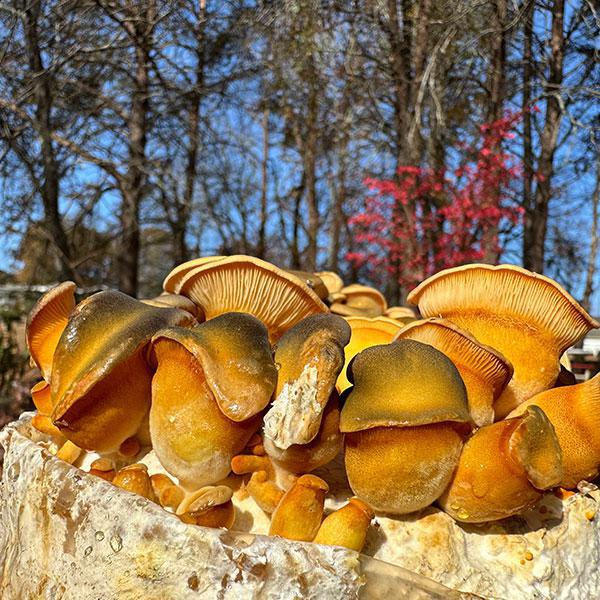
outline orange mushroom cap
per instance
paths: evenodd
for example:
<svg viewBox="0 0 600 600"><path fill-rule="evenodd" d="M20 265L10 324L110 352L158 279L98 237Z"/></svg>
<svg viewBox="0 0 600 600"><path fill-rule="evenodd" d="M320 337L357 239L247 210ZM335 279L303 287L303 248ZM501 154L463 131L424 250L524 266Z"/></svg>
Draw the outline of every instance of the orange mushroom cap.
<svg viewBox="0 0 600 600"><path fill-rule="evenodd" d="M302 319L312 314L328 312L326 307L313 290L303 283L295 276L265 261L252 257L239 255L213 261L190 270L177 285L175 291L190 298L203 309L207 320L227 312L243 312L251 314L263 322L268 328L271 341L276 341L285 332Z"/></svg>
<svg viewBox="0 0 600 600"><path fill-rule="evenodd" d="M445 270L424 281L408 295L409 303L418 304L420 312L426 317L440 316L449 319L475 336L477 340L494 348L505 356L514 366L514 377L496 403L496 417L501 418L523 401L552 386L559 375L559 359L565 350L591 329L600 325L586 313L569 294L551 279L512 265L495 266L475 264Z"/></svg>

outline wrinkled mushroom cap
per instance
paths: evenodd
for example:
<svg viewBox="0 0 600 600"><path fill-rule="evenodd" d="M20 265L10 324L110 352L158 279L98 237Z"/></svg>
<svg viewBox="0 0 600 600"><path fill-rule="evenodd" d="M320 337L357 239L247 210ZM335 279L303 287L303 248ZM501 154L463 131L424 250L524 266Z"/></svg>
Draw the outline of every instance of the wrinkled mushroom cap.
<svg viewBox="0 0 600 600"><path fill-rule="evenodd" d="M52 420L68 438L84 448L101 450L114 447L135 433L148 409L150 398L150 385L151 373L145 361L144 353L150 338L159 330L170 325L190 325L196 321L188 312L173 308L160 308L149 306L116 291L103 291L86 298L77 306L61 336L54 355L51 388L53 404Z"/></svg>
<svg viewBox="0 0 600 600"><path fill-rule="evenodd" d="M348 370L350 380L354 385L348 395L341 414L340 428L341 432L354 432L377 427L400 427L430 424L444 421L467 422L471 420L468 410L466 389L458 371L451 361L442 353L430 346L413 340L401 340L390 344L368 348L354 358Z"/></svg>
<svg viewBox="0 0 600 600"><path fill-rule="evenodd" d="M264 434L278 447L283 450L294 444L305 444L311 441L318 433L323 411L333 391L337 377L344 363L344 347L350 339L350 328L343 318L327 313L307 317L285 333L276 345L274 358L279 370L277 383L276 396L271 408L265 416Z"/></svg>
<svg viewBox="0 0 600 600"><path fill-rule="evenodd" d="M197 258L178 265L169 273L163 282L163 288L165 292L172 293L176 293L180 283L187 273L196 268L211 262L222 260L227 257L218 255L216 256L209 256Z"/></svg>
<svg viewBox="0 0 600 600"><path fill-rule="evenodd" d="M264 323L268 328L271 341L275 341L287 330L304 318L312 314L327 312L327 308L313 291L296 277L263 260L247 256L232 256L221 260L210 262L189 271L178 284L175 291L190 298L203 309L207 321L225 312L242 312L252 314Z"/></svg>
<svg viewBox="0 0 600 600"><path fill-rule="evenodd" d="M50 290L40 298L28 316L26 330L26 343L32 359L35 364L40 370L45 381L50 381L53 357L57 345L71 313L75 307L75 295L76 285L71 280L60 284Z"/></svg>
<svg viewBox="0 0 600 600"><path fill-rule="evenodd" d="M331 312L344 316L357 316L374 317L381 316L387 308L387 303L383 294L374 288L367 286L356 284L352 284L343 288L340 293L344 295L344 300L333 302L330 308Z"/></svg>
<svg viewBox="0 0 600 600"><path fill-rule="evenodd" d="M445 270L424 281L408 295L409 302L417 304L423 317L441 316L448 319L470 332L477 340L494 348L505 356L514 365L514 375L509 385L496 403L496 417L502 417L523 401L553 385L559 373L559 358L565 350L592 328L600 326L577 303L573 298L551 279L512 265L489 266L476 264Z"/></svg>
<svg viewBox="0 0 600 600"><path fill-rule="evenodd" d="M396 320L381 316L372 318L352 316L345 319L351 328L351 338L344 350L345 354L345 362L344 367L337 380L337 385L340 393L352 385L347 376L347 369L352 359L359 353L369 347L386 344L390 343L403 326Z"/></svg>
<svg viewBox="0 0 600 600"><path fill-rule="evenodd" d="M257 319L249 314L232 312L224 314L190 329L177 327L158 332L153 339L153 343L162 338L174 340L183 346L196 358L204 373L208 385L222 413L228 418L236 422L243 421L259 413L269 403L277 382L277 370L273 361L266 327Z"/></svg>
<svg viewBox="0 0 600 600"><path fill-rule="evenodd" d="M406 326L397 333L395 340L411 339L431 345L446 355L456 366L466 386L470 410L476 424L483 425L492 423L494 419L493 402L498 398L509 382L513 373L512 365L497 351L480 343L466 331L460 328L447 319L431 318L424 320L416 321Z"/></svg>

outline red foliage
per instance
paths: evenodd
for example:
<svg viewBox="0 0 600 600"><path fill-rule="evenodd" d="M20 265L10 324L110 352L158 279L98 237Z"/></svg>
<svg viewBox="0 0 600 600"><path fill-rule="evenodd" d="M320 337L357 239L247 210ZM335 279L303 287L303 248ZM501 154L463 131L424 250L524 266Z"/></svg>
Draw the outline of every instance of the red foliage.
<svg viewBox="0 0 600 600"><path fill-rule="evenodd" d="M500 231L520 222L523 210L511 198L510 187L522 177L522 169L512 154L503 148L503 142L514 138L514 130L523 113L507 113L502 119L479 126L480 137L475 148L463 148L465 156L470 157L463 165L452 170L445 168L439 171L409 165L398 168L397 178L393 180L366 179L364 183L374 194L366 197L364 210L349 219L357 251L346 254L346 259L358 268L363 267L372 280L377 281L383 273L396 277L401 288L409 290L425 278L442 269L480 260L492 256L499 257L502 251Z"/></svg>

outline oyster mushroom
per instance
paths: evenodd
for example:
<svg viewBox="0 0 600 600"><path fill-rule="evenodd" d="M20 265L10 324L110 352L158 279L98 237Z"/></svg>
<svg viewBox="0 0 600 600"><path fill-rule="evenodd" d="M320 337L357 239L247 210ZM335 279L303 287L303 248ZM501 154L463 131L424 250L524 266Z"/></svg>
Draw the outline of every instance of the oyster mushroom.
<svg viewBox="0 0 600 600"><path fill-rule="evenodd" d="M430 319L413 322L399 331L394 340L411 339L429 344L446 355L456 366L466 387L470 413L476 425L481 426L494 422L493 403L500 395L512 377L513 369L511 364L499 353L493 349L480 343L467 332L445 319L430 318Z"/></svg>
<svg viewBox="0 0 600 600"><path fill-rule="evenodd" d="M481 428L465 443L458 466L450 484L438 501L443 510L460 522L481 522L497 520L516 514L534 505L542 496L542 490L555 487L562 478L562 466L560 446L552 425L542 410L535 406L525 409L523 416L505 420Z"/></svg>
<svg viewBox="0 0 600 600"><path fill-rule="evenodd" d="M192 524L208 527L218 528L220 527L231 528L235 519L235 509L231 500L232 496L232 490L223 484L218 486L205 486L186 496L175 511L182 521Z"/></svg>
<svg viewBox="0 0 600 600"><path fill-rule="evenodd" d="M117 291L104 291L84 299L74 310L54 352L51 378L52 420L64 436L84 449L105 452L117 450L122 442L136 434L147 416L150 405L152 373L146 361L147 346L152 336L161 328L173 325L190 325L196 321L189 313L178 309L150 307Z"/></svg>
<svg viewBox="0 0 600 600"><path fill-rule="evenodd" d="M209 256L197 258L183 263L175 267L167 276L163 282L163 288L165 292L175 294L183 278L192 270L200 266L227 258L226 256Z"/></svg>
<svg viewBox="0 0 600 600"><path fill-rule="evenodd" d="M387 308L387 303L382 293L374 288L367 286L357 284L353 284L343 288L341 292L346 298L342 301L337 301L332 303L330 308L331 312L344 316L355 316L374 317L381 316Z"/></svg>
<svg viewBox="0 0 600 600"><path fill-rule="evenodd" d="M312 441L319 433L325 408L334 390L335 382L344 362L344 346L348 343L350 336L350 328L343 318L328 314L307 317L285 333L276 346L274 359L279 368L275 399L264 419L264 441L267 454L273 455L277 454L276 449L285 450L296 444L304 445ZM280 454L278 459L283 460Z"/></svg>
<svg viewBox="0 0 600 600"><path fill-rule="evenodd" d="M508 416L511 417L520 415L532 406L536 406L542 409L554 427L562 452L564 473L559 485L564 488L574 488L581 480L594 480L600 472L600 373L591 379L585 382L544 391L522 404Z"/></svg>
<svg viewBox="0 0 600 600"><path fill-rule="evenodd" d="M495 404L496 418L502 418L522 402L553 386L559 374L559 360L564 351L591 329L600 325L593 319L553 280L515 266L507 265L493 266L476 264L445 270L424 281L408 295L409 302L417 304L423 317L441 316L448 319L469 332L480 342L500 351L514 366L514 374L509 384Z"/></svg>
<svg viewBox="0 0 600 600"><path fill-rule="evenodd" d="M350 486L354 493L378 511L399 514L409 513L427 506L437 499L444 491L458 462L463 442L462 431L470 420L465 387L456 368L446 356L431 346L411 340L401 340L391 344L368 348L356 356L349 367L350 380L355 386L347 391L347 397L341 415L340 429L345 435L345 464Z"/></svg>
<svg viewBox="0 0 600 600"><path fill-rule="evenodd" d="M165 293L154 298L141 300L141 302L152 306L161 307L167 307L178 308L186 311L193 315L199 322L204 320L203 316L198 306L188 298L178 294Z"/></svg>
<svg viewBox="0 0 600 600"><path fill-rule="evenodd" d="M157 501L150 478L148 474L146 465L139 463L135 463L124 467L117 471L112 480L113 485L121 488L146 498L154 502Z"/></svg>
<svg viewBox="0 0 600 600"><path fill-rule="evenodd" d="M337 388L341 393L352 385L347 376L347 368L354 356L368 347L390 343L402 327L402 324L393 319L381 316L372 318L366 317L353 316L345 318L351 329L351 337L349 342L344 349L345 355L345 364L337 379Z"/></svg>
<svg viewBox="0 0 600 600"><path fill-rule="evenodd" d="M315 292L293 275L265 261L250 256L232 256L204 264L189 271L176 286L175 292L188 297L201 307L207 321L221 314L234 311L248 313L262 321L268 327L270 340L275 341L286 331L304 318L312 314L327 312L327 308L319 298Z"/></svg>
<svg viewBox="0 0 600 600"><path fill-rule="evenodd" d="M387 308L384 312L384 316L397 320L405 324L411 323L417 319L417 317L414 310L408 307L400 306L394 306Z"/></svg>
<svg viewBox="0 0 600 600"><path fill-rule="evenodd" d="M365 543L368 529L375 514L370 506L359 498L353 496L347 504L326 517L322 523L313 542L327 545L342 546L356 551L361 552Z"/></svg>
<svg viewBox="0 0 600 600"><path fill-rule="evenodd" d="M342 278L336 273L332 271L321 271L314 274L319 277L324 284L327 289L328 294L326 295L331 296L332 294L339 293L343 289L344 285Z"/></svg>
<svg viewBox="0 0 600 600"><path fill-rule="evenodd" d="M323 517L324 500L329 488L325 481L313 475L302 475L282 498L272 516L269 535L275 535L294 540L305 541L312 541L317 534Z"/></svg>
<svg viewBox="0 0 600 600"><path fill-rule="evenodd" d="M304 284L314 291L321 300L326 300L329 294L328 290L324 283L318 275L319 274L296 270L286 270L285 271L295 276Z"/></svg>
<svg viewBox="0 0 600 600"><path fill-rule="evenodd" d="M32 359L35 364L40 370L45 381L50 382L53 358L59 340L75 307L75 295L76 285L71 280L60 284L49 291L40 298L28 316L26 328L26 343Z"/></svg>
<svg viewBox="0 0 600 600"><path fill-rule="evenodd" d="M157 368L152 385L152 406L150 412L150 431L153 447L158 458L168 472L177 477L184 488L193 489L219 481L229 474L231 458L240 452L260 426L260 413L266 407L275 389L277 374L264 325L251 315L239 313L227 313L191 329L173 328L161 331L152 339L152 353Z"/></svg>

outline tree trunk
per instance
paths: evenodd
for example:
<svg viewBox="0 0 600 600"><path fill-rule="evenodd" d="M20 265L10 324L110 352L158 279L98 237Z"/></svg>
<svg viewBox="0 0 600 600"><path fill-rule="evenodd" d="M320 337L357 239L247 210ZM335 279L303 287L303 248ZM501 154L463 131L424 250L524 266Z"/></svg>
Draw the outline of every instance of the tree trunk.
<svg viewBox="0 0 600 600"><path fill-rule="evenodd" d="M59 197L60 175L55 153L52 142L52 129L51 114L53 99L49 75L43 64L38 34L38 22L40 10L40 1L35 1L25 7L24 16L24 25L29 65L32 77L36 102L35 111L35 126L41 142L43 181L39 190L43 204L45 225L49 235L57 251L60 264L60 280L70 279L80 284L80 279L72 264L72 252L61 219L59 208Z"/></svg>
<svg viewBox="0 0 600 600"><path fill-rule="evenodd" d="M594 192L592 198L592 220L590 242L590 250L589 254L584 292L582 299L582 304L585 309L591 311L591 300L594 290L594 278L596 270L596 264L598 249L599 238L600 234L599 229L600 221L599 217L600 207L600 157L598 157L596 163L596 182Z"/></svg>
<svg viewBox="0 0 600 600"><path fill-rule="evenodd" d="M256 253L258 257L264 259L266 250L266 226L267 222L268 176L269 144L269 109L265 107L263 111L262 125L263 137L263 152L261 170L261 192L260 215L260 222L258 236L257 252Z"/></svg>
<svg viewBox="0 0 600 600"><path fill-rule="evenodd" d="M495 0L493 7L493 25L494 31L492 35L490 53L490 62L487 76L489 97L486 118L487 123L495 122L502 117L504 104L506 79L505 75L506 63L506 38L507 4L506 0ZM482 234L482 246L484 253L483 262L494 264L499 262L498 241L499 227L491 227ZM490 190L490 204L493 206L498 205L501 189Z"/></svg>
<svg viewBox="0 0 600 600"><path fill-rule="evenodd" d="M304 170L306 178L306 198L308 210L308 243L306 259L306 270L315 271L317 267L318 238L319 220L316 190L316 167L318 132L318 89L315 70L314 58L310 56L310 63L313 76L310 86L308 102L307 125L306 141L304 145Z"/></svg>
<svg viewBox="0 0 600 600"><path fill-rule="evenodd" d="M561 122L561 108L559 98L563 76L564 42L564 0L555 0L552 7L553 14L552 19L550 69L545 91L547 96L546 116L540 142L541 149L538 164L538 179L533 204L525 214L524 247L524 266L529 269L540 273L544 271L544 255L550 197L552 189L553 161Z"/></svg>
<svg viewBox="0 0 600 600"><path fill-rule="evenodd" d="M199 128L200 120L200 111L205 79L205 35L206 13L206 0L200 0L198 19L196 27L196 79L195 84L190 93L190 100L188 108L189 140L188 142L183 200L177 210L177 235L175 239L175 259L178 264L189 260L189 251L186 241L186 237L189 219L193 204L194 187L196 182L198 157L201 140Z"/></svg>
<svg viewBox="0 0 600 600"><path fill-rule="evenodd" d="M535 2L531 0L528 4L524 19L523 76L522 108L523 116L523 187L522 206L527 215L533 210L533 199L532 195L534 171L534 157L532 145L532 117L531 112L533 65L532 41L533 37L533 23Z"/></svg>
<svg viewBox="0 0 600 600"><path fill-rule="evenodd" d="M121 227L122 231L120 243L118 269L120 291L136 297L138 289L138 276L140 245L140 206L144 195L146 179L146 161L147 121L149 106L149 57L151 29L150 30L152 2L141 7L131 9L136 18L127 22L135 47L135 75L131 106L128 122L129 140L129 164L122 191Z"/></svg>

